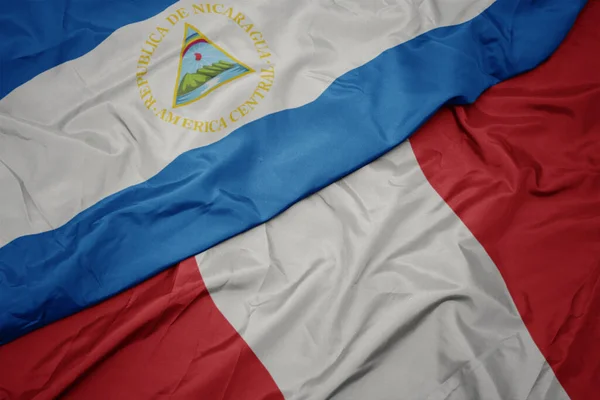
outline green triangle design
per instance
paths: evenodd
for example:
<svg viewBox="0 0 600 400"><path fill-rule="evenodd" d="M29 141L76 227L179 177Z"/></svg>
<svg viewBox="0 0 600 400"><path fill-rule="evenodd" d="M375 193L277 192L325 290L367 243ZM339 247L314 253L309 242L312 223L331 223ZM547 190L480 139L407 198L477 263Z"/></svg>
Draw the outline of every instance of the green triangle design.
<svg viewBox="0 0 600 400"><path fill-rule="evenodd" d="M248 66L240 61L211 41L195 27L187 23L185 24L183 41L179 59L178 73L173 98L173 108L184 106L192 103L206 96L218 88L254 71Z"/></svg>

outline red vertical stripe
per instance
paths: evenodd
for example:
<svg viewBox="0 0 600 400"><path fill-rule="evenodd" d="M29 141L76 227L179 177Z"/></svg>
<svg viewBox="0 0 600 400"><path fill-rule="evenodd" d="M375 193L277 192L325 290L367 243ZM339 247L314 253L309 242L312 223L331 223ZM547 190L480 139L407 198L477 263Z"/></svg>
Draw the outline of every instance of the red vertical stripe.
<svg viewBox="0 0 600 400"><path fill-rule="evenodd" d="M0 348L0 399L47 399L62 398L85 399L146 399L277 400L284 398L269 374L252 351L216 307L203 282L194 259L190 259L150 280L99 305L45 327Z"/></svg>
<svg viewBox="0 0 600 400"><path fill-rule="evenodd" d="M489 90L474 106L443 110L412 139L413 148L429 180L481 242L500 269L528 328L570 395L575 400L594 399L600 391L600 244L600 59L597 51L600 40L600 3L592 2L581 16L570 36L548 63L530 73ZM0 399L52 399L57 398L98 399L283 399L281 394L265 368L213 304L192 259L148 281L101 304L0 347Z"/></svg>
<svg viewBox="0 0 600 400"><path fill-rule="evenodd" d="M600 2L592 1L581 15L570 35L548 62L531 72L496 86L483 95L474 105L442 110L410 141L428 180L461 218L485 248L500 270L528 329L571 397L576 400L600 399Z"/></svg>

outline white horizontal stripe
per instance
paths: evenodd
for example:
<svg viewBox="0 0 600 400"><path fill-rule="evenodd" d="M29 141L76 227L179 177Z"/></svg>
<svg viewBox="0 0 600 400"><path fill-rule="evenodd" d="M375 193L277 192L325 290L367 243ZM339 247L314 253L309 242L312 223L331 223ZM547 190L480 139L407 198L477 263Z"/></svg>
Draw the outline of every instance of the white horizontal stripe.
<svg viewBox="0 0 600 400"><path fill-rule="evenodd" d="M257 108L240 121L216 133L193 132L158 119L144 106L135 80L136 66L144 42L157 26L169 27L165 18L181 7L191 10L193 2L180 2L153 18L121 28L88 54L43 73L15 90L0 102L0 222L0 246L20 236L57 228L78 213L109 195L150 178L183 152L219 140L242 124L282 109L300 106L315 99L336 77L370 60L385 50L434 28L468 21L489 6L494 0L414 0L410 1L320 0L305 2L294 0L235 2L234 9L243 13L265 37L277 72L274 86ZM265 63L258 55L250 38L235 22L222 15L190 15L186 20L240 60L259 70ZM172 27L152 56L148 79L153 93L164 107L169 107L174 88L184 25L179 23ZM224 115L245 101L260 81L258 74L252 74L219 89L200 101L175 111L197 120L209 120Z"/></svg>
<svg viewBox="0 0 600 400"><path fill-rule="evenodd" d="M497 269L482 247L460 220L426 181L408 142L384 157L296 205L277 218L196 256L201 272L217 306L247 342L270 372L287 399L430 399L483 399L488 400L563 399L567 396L528 333Z"/></svg>

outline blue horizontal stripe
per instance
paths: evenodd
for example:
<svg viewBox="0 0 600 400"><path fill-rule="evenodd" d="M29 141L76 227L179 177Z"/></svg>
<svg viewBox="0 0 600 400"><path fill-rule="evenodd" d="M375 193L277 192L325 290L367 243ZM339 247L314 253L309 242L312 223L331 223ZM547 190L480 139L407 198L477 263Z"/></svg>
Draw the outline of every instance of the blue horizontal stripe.
<svg viewBox="0 0 600 400"><path fill-rule="evenodd" d="M175 0L5 0L0 2L0 100L17 87L41 73L65 62L80 57L93 49L116 30L126 25L152 17L173 4Z"/></svg>
<svg viewBox="0 0 600 400"><path fill-rule="evenodd" d="M461 25L437 29L387 51L368 63L341 76L315 101L299 108L279 112L245 125L217 143L184 153L153 178L104 199L56 230L19 238L0 249L0 342L7 342L27 332L96 303L140 282L172 265L271 218L299 200L361 167L403 141L443 104L472 102L490 85L533 67L547 57L561 41L584 4L584 0L500 0L474 19Z"/></svg>

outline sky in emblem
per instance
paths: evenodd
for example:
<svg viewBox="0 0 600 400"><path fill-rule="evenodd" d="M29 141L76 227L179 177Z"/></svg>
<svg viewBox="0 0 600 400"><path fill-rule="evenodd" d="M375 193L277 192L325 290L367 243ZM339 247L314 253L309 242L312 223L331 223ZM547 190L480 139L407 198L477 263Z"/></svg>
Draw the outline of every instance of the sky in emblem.
<svg viewBox="0 0 600 400"><path fill-rule="evenodd" d="M229 57L223 52L211 44L206 42L199 42L190 46L181 58L181 71L177 85L180 85L186 74L194 73L203 66L209 65L221 61L237 64L235 67L222 73L195 90L182 96L177 96L176 103L179 104L185 103L198 97L211 88L227 80L243 73L248 72L246 68L240 65L234 60ZM189 29L186 36L186 43L201 38L196 32L188 28ZM201 55L200 60L198 60L197 54Z"/></svg>
<svg viewBox="0 0 600 400"><path fill-rule="evenodd" d="M193 73L203 66L212 64L219 61L224 61L236 64L236 62L219 50L210 44L205 42L193 44L182 57L181 68L180 81L186 73ZM202 54L201 60L196 60L196 53Z"/></svg>

